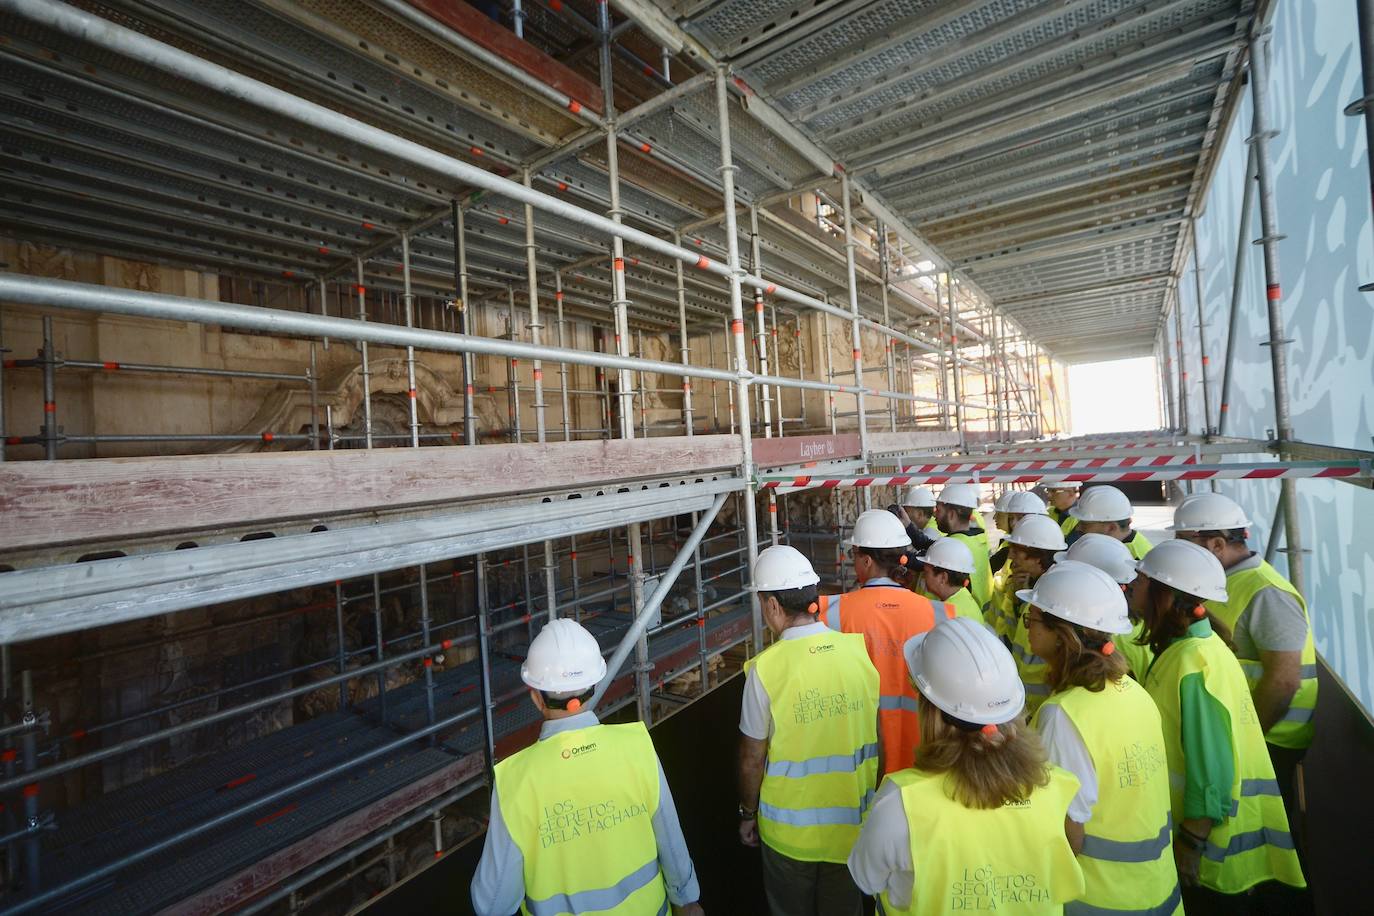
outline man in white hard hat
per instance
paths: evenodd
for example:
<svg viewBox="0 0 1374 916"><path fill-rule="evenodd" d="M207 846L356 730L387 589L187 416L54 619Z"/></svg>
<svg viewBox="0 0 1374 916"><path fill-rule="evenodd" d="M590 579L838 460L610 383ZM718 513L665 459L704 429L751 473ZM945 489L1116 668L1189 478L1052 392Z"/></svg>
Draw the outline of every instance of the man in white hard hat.
<svg viewBox="0 0 1374 916"><path fill-rule="evenodd" d="M940 531L947 536L959 539L968 547L974 558L974 563L970 591L979 605L986 605L991 595L991 574L987 535L980 525L974 523L980 498L979 489L976 484L948 484L942 489L935 508L936 518Z"/></svg>
<svg viewBox="0 0 1374 916"><path fill-rule="evenodd" d="M1152 546L1146 538L1131 527L1133 507L1127 496L1118 488L1107 485L1098 485L1083 490L1078 500L1069 510L1070 517L1078 520L1077 526L1067 533L1067 543L1071 546L1077 538L1084 534L1093 533L1110 536L1123 543L1135 559L1142 559Z"/></svg>
<svg viewBox="0 0 1374 916"><path fill-rule="evenodd" d="M997 550L990 555L989 561L991 570L995 575L1002 571L1009 554L1010 546L1005 537L1013 531L1017 522L1025 516L1034 514L1043 515L1047 514L1047 509L1043 500L1037 495L1028 491L1007 490L994 502L994 524L1003 536Z"/></svg>
<svg viewBox="0 0 1374 916"><path fill-rule="evenodd" d="M875 509L862 512L855 522L848 548L859 586L846 594L826 596L820 619L833 629L863 635L867 652L880 676L879 729L885 764L884 774L910 766L919 740L919 726L915 712L917 698L905 668L901 647L914 635L930 630L940 621L955 616L955 608L918 594L910 588L916 574L907 552L911 543L900 521L887 510Z"/></svg>
<svg viewBox="0 0 1374 916"><path fill-rule="evenodd" d="M1197 493L1186 498L1177 508L1171 529L1177 538L1198 544L1214 554L1225 569L1227 600L1206 602L1207 609L1232 628L1235 651L1245 672L1286 806L1293 811L1295 802L1295 772L1314 736L1313 718L1318 688L1315 651L1311 626L1304 598L1286 578L1247 545L1249 520L1239 504L1219 493Z"/></svg>
<svg viewBox="0 0 1374 916"><path fill-rule="evenodd" d="M664 913L670 902L678 914L701 914L698 882L673 801L649 734L643 724L602 725L587 704L607 668L596 639L575 620L558 619L548 622L532 642L521 672L532 702L544 718L538 742L496 764L490 816L483 852L471 885L472 904L478 916L508 916L515 911L559 913L571 912Z"/></svg>
<svg viewBox="0 0 1374 916"><path fill-rule="evenodd" d="M1056 566L1066 560L1081 562L1095 567L1107 574L1121 587L1123 594L1127 594L1138 576L1137 561L1123 542L1104 534L1088 533L1072 541L1067 550L1058 552L1054 556ZM1133 610L1127 610L1133 625L1131 634L1117 643L1118 650L1127 661L1131 673L1137 681L1143 681L1154 654L1143 640L1143 619Z"/></svg>
<svg viewBox="0 0 1374 916"><path fill-rule="evenodd" d="M1067 535L1078 524L1078 520L1070 515L1069 510L1079 497L1082 482L1065 480L1045 484L1048 496L1047 501L1047 514L1060 525L1063 533Z"/></svg>
<svg viewBox="0 0 1374 916"><path fill-rule="evenodd" d="M752 572L764 621L778 640L747 662L740 726L739 789L739 839L748 847L762 846L764 890L774 915L859 916L862 898L844 866L870 802L879 774L878 706L879 676L868 656L862 637L832 630L819 620L818 577L805 557L791 546L773 546L761 552Z"/></svg>
<svg viewBox="0 0 1374 916"><path fill-rule="evenodd" d="M936 501L933 493L926 486L910 486L901 489L895 513L905 527L915 553L922 554L941 536L934 514Z"/></svg>
<svg viewBox="0 0 1374 916"><path fill-rule="evenodd" d="M967 546L957 539L942 538L930 547L921 562L920 593L932 600L942 602L953 607L957 615L983 623L985 618L982 610L968 589L973 566L973 557Z"/></svg>

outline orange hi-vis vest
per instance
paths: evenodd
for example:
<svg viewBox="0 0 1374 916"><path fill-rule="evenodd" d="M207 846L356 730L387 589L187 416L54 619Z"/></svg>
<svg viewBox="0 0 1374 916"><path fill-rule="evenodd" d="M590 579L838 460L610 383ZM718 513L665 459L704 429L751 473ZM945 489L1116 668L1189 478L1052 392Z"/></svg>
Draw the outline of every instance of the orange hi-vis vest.
<svg viewBox="0 0 1374 916"><path fill-rule="evenodd" d="M941 617L951 619L958 613L953 606L923 597L890 579L881 577L870 580L858 588L842 595L827 596L820 618L833 629L862 635L870 658L879 674L879 737L883 751L883 775L911 767L919 740L916 693L908 672L902 650L907 639L933 628Z"/></svg>

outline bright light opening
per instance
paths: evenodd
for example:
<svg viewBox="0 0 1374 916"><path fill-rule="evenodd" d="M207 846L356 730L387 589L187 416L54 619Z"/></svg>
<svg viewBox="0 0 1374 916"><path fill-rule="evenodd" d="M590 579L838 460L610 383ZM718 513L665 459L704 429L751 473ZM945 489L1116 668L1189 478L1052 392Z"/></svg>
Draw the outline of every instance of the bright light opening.
<svg viewBox="0 0 1374 916"><path fill-rule="evenodd" d="M1073 365L1068 366L1068 375L1072 436L1112 432L1159 429L1162 425L1159 404L1157 365L1153 356Z"/></svg>

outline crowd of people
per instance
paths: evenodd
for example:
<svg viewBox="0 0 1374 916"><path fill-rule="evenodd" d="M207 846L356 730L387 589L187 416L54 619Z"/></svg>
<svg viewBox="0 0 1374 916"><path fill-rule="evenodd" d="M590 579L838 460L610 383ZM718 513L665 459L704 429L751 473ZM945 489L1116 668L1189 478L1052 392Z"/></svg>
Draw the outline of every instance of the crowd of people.
<svg viewBox="0 0 1374 916"><path fill-rule="evenodd" d="M1116 487L1056 485L1045 494L1008 490L992 507L1001 543L990 543L976 485L950 484L937 497L924 487L910 487L892 507L861 513L846 545L858 587L825 596L810 561L789 545L762 551L752 572L763 621L776 639L746 664L738 756L739 843L760 848L765 897L774 916L858 916L869 894L880 914L939 914L966 911L1103 916L1135 914L1305 913L1311 906L1289 817L1296 805L1298 763L1312 740L1317 678L1310 623L1301 594L1248 546L1248 520L1240 506L1220 493L1195 493L1176 507L1171 538L1154 547L1132 527L1133 506ZM490 827L471 895L478 914L700 913L700 890L667 783L643 724L603 725L584 707L606 669L596 640L572 620L557 620L535 638L522 673L544 722L538 743L497 764Z"/></svg>

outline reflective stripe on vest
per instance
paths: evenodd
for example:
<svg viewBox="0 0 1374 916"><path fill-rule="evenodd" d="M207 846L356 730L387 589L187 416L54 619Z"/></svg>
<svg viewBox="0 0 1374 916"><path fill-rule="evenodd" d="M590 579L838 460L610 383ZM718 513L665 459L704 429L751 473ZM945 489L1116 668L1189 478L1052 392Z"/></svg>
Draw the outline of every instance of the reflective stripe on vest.
<svg viewBox="0 0 1374 916"><path fill-rule="evenodd" d="M939 618L951 618L956 615L953 606L926 598L886 578L871 579L858 588L827 602L826 623L845 632L862 635L867 653L879 675L878 717L885 775L912 765L920 735L916 695L903 654L903 646L912 636L929 631Z"/></svg>
<svg viewBox="0 0 1374 916"><path fill-rule="evenodd" d="M1097 907L1080 900L1067 903L1064 908L1065 916L1171 916L1171 914L1182 914L1181 888L1175 881L1175 887L1169 898L1157 906L1140 909L1125 909Z"/></svg>
<svg viewBox="0 0 1374 916"><path fill-rule="evenodd" d="M642 722L619 725L600 725L554 733L495 765L495 786L503 819L522 857L525 898L522 909L533 916L589 912L627 914L659 913L667 904L666 888L659 869L652 820L659 808L659 767L654 747Z"/></svg>
<svg viewBox="0 0 1374 916"><path fill-rule="evenodd" d="M1270 878L1297 887L1306 885L1293 847L1284 806L1245 677L1230 649L1201 622L1201 634L1177 639L1155 659L1144 685L1156 702L1162 720L1171 786L1171 806L1176 823L1184 819L1184 789L1186 770L1181 735L1184 724L1181 717L1180 686L1185 677L1201 675L1206 692L1224 707L1230 717L1234 781L1229 791L1231 803L1228 817L1213 825L1199 871L1202 885L1224 894L1238 894Z"/></svg>
<svg viewBox="0 0 1374 916"><path fill-rule="evenodd" d="M1307 630L1300 658L1302 680L1285 713L1265 735L1266 741L1281 747L1300 749L1310 746L1314 731L1312 721L1318 690L1316 657L1310 618L1305 600L1289 582L1267 562L1261 561L1257 566L1230 573L1227 577L1227 602L1205 602L1207 608L1234 630L1258 593L1265 588L1276 588L1293 597L1298 603L1307 622ZM1252 694L1262 674L1262 666L1257 659L1241 659Z"/></svg>
<svg viewBox="0 0 1374 916"><path fill-rule="evenodd" d="M1056 706L1071 723L1089 755L1097 775L1098 793L1088 821L1083 825L1084 837L1078 860L1084 874L1085 890L1080 902L1103 912L1173 912L1179 904L1179 886L1172 854L1173 822L1165 747L1160 715L1151 696L1133 679L1124 677L1105 683L1099 692L1073 686L1051 697L1036 718L1045 714L1046 706Z"/></svg>
<svg viewBox="0 0 1374 916"><path fill-rule="evenodd" d="M583 891L572 894L559 894L538 900L525 897L525 907L532 916L557 916L564 913L576 914L612 910L623 903L635 892L657 878L659 871L659 860L655 857L612 887ZM665 912L668 904L665 898L659 912Z"/></svg>
<svg viewBox="0 0 1374 916"><path fill-rule="evenodd" d="M910 905L896 908L884 893L879 904L885 916L942 916L956 910L1058 915L1065 903L1083 894L1083 873L1064 835L1066 809L1080 785L1073 775L1057 767L1050 767L1048 784L1035 788L1026 800L988 809L967 808L954 799L949 774L930 774L910 769L889 776L899 790L907 819L911 861L916 864Z"/></svg>
<svg viewBox="0 0 1374 916"><path fill-rule="evenodd" d="M799 861L845 863L877 781L877 732L879 677L867 653L862 636L828 630L816 635L778 641L745 664L753 668L769 700L774 729L768 745L768 760L760 793L759 828L761 840L776 852Z"/></svg>

